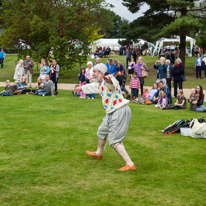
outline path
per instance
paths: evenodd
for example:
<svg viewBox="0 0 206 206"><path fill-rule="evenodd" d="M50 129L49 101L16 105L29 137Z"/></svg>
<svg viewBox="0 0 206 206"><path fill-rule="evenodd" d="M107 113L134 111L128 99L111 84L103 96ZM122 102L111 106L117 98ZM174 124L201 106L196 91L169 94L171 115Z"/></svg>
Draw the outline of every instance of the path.
<svg viewBox="0 0 206 206"><path fill-rule="evenodd" d="M63 90L73 90L76 84L60 83L58 83L58 89ZM188 99L191 93L191 89L183 89L184 93L184 96ZM5 87L5 82L0 82L0 87ZM149 91L153 88L149 86L145 86L143 87L147 87ZM36 85L36 83L32 83L32 84L33 89ZM127 86L126 84L126 88L128 89L129 92L130 90L128 84ZM172 87L172 95L174 94L174 90ZM202 91L205 93L203 94L206 94L206 90ZM206 97L205 100L206 102ZM13 84L12 82L11 84Z"/></svg>

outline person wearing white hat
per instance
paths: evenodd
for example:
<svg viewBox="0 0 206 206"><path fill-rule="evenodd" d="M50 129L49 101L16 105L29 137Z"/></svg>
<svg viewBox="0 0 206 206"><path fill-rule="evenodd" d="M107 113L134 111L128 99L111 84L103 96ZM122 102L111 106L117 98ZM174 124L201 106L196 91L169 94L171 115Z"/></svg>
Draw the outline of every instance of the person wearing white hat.
<svg viewBox="0 0 206 206"><path fill-rule="evenodd" d="M117 170L122 171L133 170L137 168L130 158L126 151L122 142L126 135L131 118L131 110L129 106L128 107L129 100L127 100L122 96L120 87L118 82L115 77L111 75L105 76L106 71L107 73L107 68L104 64L100 63L93 68L93 78L99 82L95 83L88 84L84 86L76 88L80 91L82 90L86 94L92 94L90 93L100 94L104 108L106 114L101 125L98 129L97 136L98 134L98 148L96 152L85 151L87 154L97 159L102 159L103 155L102 156L103 151L107 138L111 147L115 149L118 154L125 160L126 164L127 165Z"/></svg>

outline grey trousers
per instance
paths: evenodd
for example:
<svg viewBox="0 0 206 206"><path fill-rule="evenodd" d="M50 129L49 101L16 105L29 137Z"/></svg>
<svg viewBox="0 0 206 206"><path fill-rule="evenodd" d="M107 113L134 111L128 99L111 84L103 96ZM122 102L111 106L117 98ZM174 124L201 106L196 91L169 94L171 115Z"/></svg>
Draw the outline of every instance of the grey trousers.
<svg viewBox="0 0 206 206"><path fill-rule="evenodd" d="M113 144L122 142L125 137L127 133L128 128L131 118L131 110L129 106L127 105L124 106L110 114L106 114L106 115L103 119L103 121L101 125L98 129L98 130L97 134L99 138L104 139L107 137L108 137L109 145L112 146Z"/></svg>

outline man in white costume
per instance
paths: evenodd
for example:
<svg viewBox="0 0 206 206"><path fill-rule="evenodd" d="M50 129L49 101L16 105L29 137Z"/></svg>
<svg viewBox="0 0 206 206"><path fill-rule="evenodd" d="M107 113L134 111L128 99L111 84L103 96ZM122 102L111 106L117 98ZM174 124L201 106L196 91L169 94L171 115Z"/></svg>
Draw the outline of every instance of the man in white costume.
<svg viewBox="0 0 206 206"><path fill-rule="evenodd" d="M97 136L98 134L98 147L96 152L85 151L87 154L97 159L102 159L103 155L102 155L105 143L107 138L111 147L115 149L118 154L125 160L127 165L117 170L121 171L125 171L137 169L135 165L130 158L126 151L122 142L126 135L131 118L131 110L129 106L128 107L129 100L127 100L122 96L120 87L118 82L115 77L111 76L112 75L107 76L103 75L107 72L107 68L104 64L100 63L94 66L93 73L93 77L98 83L87 84L87 85L77 88L80 92L82 89L85 94L100 94L106 115L103 120L102 124L98 129Z"/></svg>

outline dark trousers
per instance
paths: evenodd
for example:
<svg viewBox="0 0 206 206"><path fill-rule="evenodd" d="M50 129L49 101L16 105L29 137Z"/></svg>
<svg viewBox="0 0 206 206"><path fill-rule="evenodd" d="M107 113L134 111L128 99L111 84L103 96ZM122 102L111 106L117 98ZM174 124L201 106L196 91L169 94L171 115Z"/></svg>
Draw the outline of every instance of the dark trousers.
<svg viewBox="0 0 206 206"><path fill-rule="evenodd" d="M138 97L138 89L132 88L131 89L132 97Z"/></svg>
<svg viewBox="0 0 206 206"><path fill-rule="evenodd" d="M201 78L201 71L202 67L200 66L196 66L196 77L198 80L198 75L199 73L199 78Z"/></svg>
<svg viewBox="0 0 206 206"><path fill-rule="evenodd" d="M55 92L57 91L57 87L58 77L56 81L56 77L51 77L50 75L50 80L54 82L52 83L55 84Z"/></svg>
<svg viewBox="0 0 206 206"><path fill-rule="evenodd" d="M179 85L179 89L182 89L182 81L174 81L174 96L177 97L177 83Z"/></svg>
<svg viewBox="0 0 206 206"><path fill-rule="evenodd" d="M182 109L182 107L178 105L171 105L166 109L174 109L179 110L177 109Z"/></svg>
<svg viewBox="0 0 206 206"><path fill-rule="evenodd" d="M22 90L22 94L26 94L32 91L29 89L24 89L26 90Z"/></svg>
<svg viewBox="0 0 206 206"><path fill-rule="evenodd" d="M171 91L171 78L167 78L166 81L168 89L169 87L170 93Z"/></svg>
<svg viewBox="0 0 206 206"><path fill-rule="evenodd" d="M126 68L128 68L128 62L131 62L131 58L126 58Z"/></svg>
<svg viewBox="0 0 206 206"><path fill-rule="evenodd" d="M1 69L2 67L3 69L3 63L4 59L2 58L0 58Z"/></svg>
<svg viewBox="0 0 206 206"><path fill-rule="evenodd" d="M143 84L140 84L141 90L141 95L143 95Z"/></svg>
<svg viewBox="0 0 206 206"><path fill-rule="evenodd" d="M206 77L206 66L204 71L205 75L205 79Z"/></svg>

